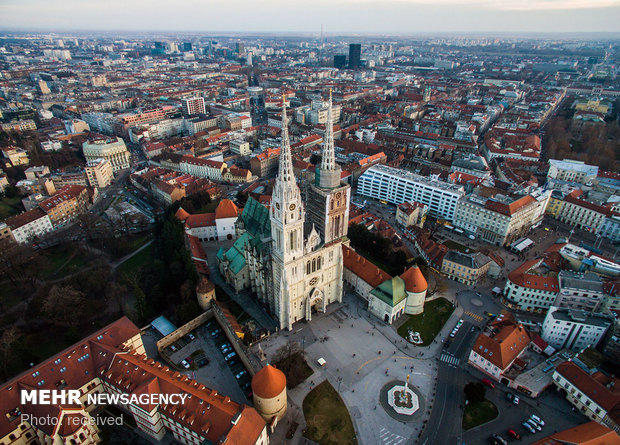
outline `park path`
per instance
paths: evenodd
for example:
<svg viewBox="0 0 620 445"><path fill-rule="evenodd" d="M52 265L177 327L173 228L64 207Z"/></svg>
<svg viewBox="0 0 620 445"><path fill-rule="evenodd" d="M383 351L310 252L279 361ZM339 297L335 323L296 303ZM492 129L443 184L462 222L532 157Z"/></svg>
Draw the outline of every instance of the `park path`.
<svg viewBox="0 0 620 445"><path fill-rule="evenodd" d="M140 252L153 243L153 240L151 239L140 247L132 252L126 255L117 261L110 264L112 269L115 270L123 263L132 257Z"/></svg>

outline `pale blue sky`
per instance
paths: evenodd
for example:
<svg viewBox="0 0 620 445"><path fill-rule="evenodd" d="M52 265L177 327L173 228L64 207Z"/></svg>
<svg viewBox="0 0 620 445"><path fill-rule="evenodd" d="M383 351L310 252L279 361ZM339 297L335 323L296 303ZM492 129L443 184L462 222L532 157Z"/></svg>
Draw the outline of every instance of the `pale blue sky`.
<svg viewBox="0 0 620 445"><path fill-rule="evenodd" d="M1 28L16 28L34 30L130 30L195 31L216 32L220 31L318 32L322 22L326 33L387 33L452 32L620 32L620 0L375 0L227 0L221 1L189 0L0 0Z"/></svg>

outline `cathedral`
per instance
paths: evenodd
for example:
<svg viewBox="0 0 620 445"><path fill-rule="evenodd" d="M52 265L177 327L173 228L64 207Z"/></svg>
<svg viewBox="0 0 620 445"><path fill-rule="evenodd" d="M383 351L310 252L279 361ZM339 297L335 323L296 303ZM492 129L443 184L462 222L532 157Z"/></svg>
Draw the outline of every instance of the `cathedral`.
<svg viewBox="0 0 620 445"><path fill-rule="evenodd" d="M314 183L308 191L308 203L302 202L300 189L294 177L286 111L284 106L282 113L282 143L278 172L273 190L271 205L269 209L250 198L236 224L235 228L237 239L229 250L220 249L217 255L220 271L230 285L238 291L250 289L278 320L281 328L291 330L294 322L301 320L311 321L313 311L324 312L328 304L342 301L344 272L342 243L346 240L349 215L350 189L349 184L341 184L341 168L336 164L333 131L332 103L330 94L328 113L321 163L316 170Z"/></svg>

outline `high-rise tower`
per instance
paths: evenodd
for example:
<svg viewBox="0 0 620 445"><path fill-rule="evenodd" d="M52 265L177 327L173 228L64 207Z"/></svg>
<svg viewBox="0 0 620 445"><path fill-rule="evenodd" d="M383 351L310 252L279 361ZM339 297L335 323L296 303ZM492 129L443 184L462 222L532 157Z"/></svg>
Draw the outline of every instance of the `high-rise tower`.
<svg viewBox="0 0 620 445"><path fill-rule="evenodd" d="M321 235L325 244L329 243L334 240L342 238L346 236L348 228L350 185L341 183L341 168L336 162L333 129L332 97L330 92L327 122L320 166L315 170L315 184L309 189L308 207L309 220Z"/></svg>

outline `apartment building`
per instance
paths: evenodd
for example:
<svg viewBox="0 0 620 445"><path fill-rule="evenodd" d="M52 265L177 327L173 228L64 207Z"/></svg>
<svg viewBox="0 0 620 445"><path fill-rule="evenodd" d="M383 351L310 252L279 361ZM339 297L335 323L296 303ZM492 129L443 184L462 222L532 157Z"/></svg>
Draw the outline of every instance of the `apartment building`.
<svg viewBox="0 0 620 445"><path fill-rule="evenodd" d="M110 162L114 173L130 167L130 154L123 140L117 137L107 138L97 138L84 142L82 148L86 161L95 161L100 159L104 159Z"/></svg>
<svg viewBox="0 0 620 445"><path fill-rule="evenodd" d="M507 245L528 233L531 227L542 220L551 195L549 191L539 191L516 199L501 195L497 195L492 198L487 198L473 194L459 199L456 208L453 224L482 240L495 245Z"/></svg>
<svg viewBox="0 0 620 445"><path fill-rule="evenodd" d="M0 444L48 443L85 444L100 443L102 439L92 413L103 406L88 403L88 396L101 394L137 396L147 394L171 395L178 394L187 396L183 404L161 404L138 401L127 404L117 404L118 408L132 416L138 428L156 442L169 431L179 443L195 445L205 443L233 443L243 445L268 445L266 422L253 407L232 401L229 397L209 388L147 357L139 329L127 318L123 317L0 386L0 409L7 415L0 416ZM20 392L23 388L80 390L80 405L51 404L43 412L41 405L20 402ZM49 417L51 421L37 424L23 420L25 415Z"/></svg>
<svg viewBox="0 0 620 445"><path fill-rule="evenodd" d="M1 149L3 156L9 162L5 162L9 167L13 167L21 165L28 165L30 161L28 156L28 152L21 148L12 146Z"/></svg>
<svg viewBox="0 0 620 445"><path fill-rule="evenodd" d="M276 148L268 148L256 156L250 159L250 169L253 175L260 177L263 177L275 173L278 167L280 152L280 147Z"/></svg>
<svg viewBox="0 0 620 445"><path fill-rule="evenodd" d="M451 221L453 220L458 200L465 194L463 186L446 183L404 170L382 165L376 165L370 168L359 177L357 193L361 195L389 202L398 205L404 202L414 201L426 205L431 216Z"/></svg>
<svg viewBox="0 0 620 445"><path fill-rule="evenodd" d="M234 140L230 142L229 147L231 152L237 154L244 156L250 154L251 152L250 146L249 142L242 140Z"/></svg>
<svg viewBox="0 0 620 445"><path fill-rule="evenodd" d="M606 218L612 214L610 209L588 201L584 199L579 198L582 194L581 190L576 190L565 196L562 206L557 218L561 221L572 226L588 231L597 232L603 224Z"/></svg>
<svg viewBox="0 0 620 445"><path fill-rule="evenodd" d="M5 240L9 240L13 241L14 239L13 235L12 234L10 226L6 223L2 222L0 222L0 242L2 242Z"/></svg>
<svg viewBox="0 0 620 445"><path fill-rule="evenodd" d="M490 324L490 330L484 332L479 335L469 355L468 363L500 383L509 384L510 380L504 375L523 352L528 348L531 338L528 332L521 324L517 323L512 315L508 314L502 314Z"/></svg>
<svg viewBox="0 0 620 445"><path fill-rule="evenodd" d="M184 114L189 116L199 114L205 114L206 112L205 106L205 102L203 97L193 96L195 97L186 98L182 99L181 102Z"/></svg>
<svg viewBox="0 0 620 445"><path fill-rule="evenodd" d="M203 116L195 116L185 120L185 127L191 136L195 135L195 134L217 126L217 118L209 116L201 115Z"/></svg>
<svg viewBox="0 0 620 445"><path fill-rule="evenodd" d="M562 308L566 308L589 311L597 311L605 299L605 294L602 281L599 275L589 271L584 273L575 272L567 270L563 270L558 273L559 292L553 305Z"/></svg>
<svg viewBox="0 0 620 445"><path fill-rule="evenodd" d="M108 160L102 159L94 160L87 161L85 168L85 172L89 185L96 188L104 188L111 184L113 177L113 171L112 166Z"/></svg>
<svg viewBox="0 0 620 445"><path fill-rule="evenodd" d="M5 223L10 227L13 237L18 244L26 243L53 230L53 226L50 217L40 208L38 207L7 219Z"/></svg>
<svg viewBox="0 0 620 445"><path fill-rule="evenodd" d="M54 228L64 225L74 219L80 214L86 212L88 205L88 192L86 187L75 185L68 185L59 190L55 195L43 201L39 204L40 208L47 214Z"/></svg>
<svg viewBox="0 0 620 445"><path fill-rule="evenodd" d="M428 212L428 206L415 202L405 202L397 206L396 218L396 222L402 227L406 228L414 225L422 228L426 219L426 215Z"/></svg>
<svg viewBox="0 0 620 445"><path fill-rule="evenodd" d="M18 132L29 131L33 131L37 129L35 121L31 119L27 119L21 120L12 121L8 123L0 123L0 128L4 131L13 131Z"/></svg>
<svg viewBox="0 0 620 445"><path fill-rule="evenodd" d="M449 250L444 257L441 268L441 272L451 279L468 285L473 286L485 276L491 265L491 259L487 256L479 252L471 254L467 254L454 250Z"/></svg>
<svg viewBox="0 0 620 445"><path fill-rule="evenodd" d="M543 258L537 258L526 262L511 272L508 276L504 290L504 296L509 304L520 310L527 311L545 312L556 301L559 291L559 282L557 276L545 263Z"/></svg>
<svg viewBox="0 0 620 445"><path fill-rule="evenodd" d="M586 164L582 161L572 160L567 159L559 160L551 159L549 162L549 169L547 173L547 180L553 179L557 181L576 182L574 183L586 184L593 181L598 176L598 167L596 166Z"/></svg>
<svg viewBox="0 0 620 445"><path fill-rule="evenodd" d="M604 374L600 371L589 370L584 369L573 361L567 361L557 366L553 374L553 382L559 392L577 409L590 419L620 433L620 379Z"/></svg>
<svg viewBox="0 0 620 445"><path fill-rule="evenodd" d="M567 348L576 352L581 350L589 346L596 347L603 338L614 320L612 316L598 313L566 308L559 308L555 306L551 306L548 311L543 323L541 337L552 346L557 349L562 349Z"/></svg>
<svg viewBox="0 0 620 445"><path fill-rule="evenodd" d="M222 181L222 176L224 171L227 167L226 163L209 159L198 158L190 156L183 156L179 164L180 171L195 176L203 178L207 178L213 181Z"/></svg>

